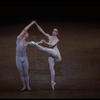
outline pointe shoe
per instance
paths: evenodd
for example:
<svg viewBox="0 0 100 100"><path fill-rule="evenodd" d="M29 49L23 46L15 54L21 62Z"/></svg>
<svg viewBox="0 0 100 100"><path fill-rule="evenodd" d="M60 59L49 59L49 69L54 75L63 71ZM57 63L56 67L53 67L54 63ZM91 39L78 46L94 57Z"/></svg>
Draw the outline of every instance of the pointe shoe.
<svg viewBox="0 0 100 100"><path fill-rule="evenodd" d="M30 42L34 45L36 43L33 41Z"/></svg>
<svg viewBox="0 0 100 100"><path fill-rule="evenodd" d="M51 85L52 89L55 90L55 87L53 87L57 84L53 81L52 80Z"/></svg>

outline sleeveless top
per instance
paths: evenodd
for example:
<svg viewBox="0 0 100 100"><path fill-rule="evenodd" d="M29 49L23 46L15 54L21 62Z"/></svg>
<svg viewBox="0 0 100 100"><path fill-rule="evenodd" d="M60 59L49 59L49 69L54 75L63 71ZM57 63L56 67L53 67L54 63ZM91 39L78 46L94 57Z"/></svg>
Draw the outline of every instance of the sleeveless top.
<svg viewBox="0 0 100 100"><path fill-rule="evenodd" d="M57 53L57 57L55 57L53 58L56 58L56 62L58 58L58 61L60 59L61 60L62 59L61 56L60 52L57 46L57 44L53 46L48 46L51 48ZM53 40L51 43L54 42ZM54 56L50 55L51 56L53 57ZM49 43L50 43L50 42L49 41Z"/></svg>
<svg viewBox="0 0 100 100"><path fill-rule="evenodd" d="M57 48L57 44L53 46L48 46L53 49L56 45ZM51 43L55 41L55 40L51 42L50 41L47 43Z"/></svg>

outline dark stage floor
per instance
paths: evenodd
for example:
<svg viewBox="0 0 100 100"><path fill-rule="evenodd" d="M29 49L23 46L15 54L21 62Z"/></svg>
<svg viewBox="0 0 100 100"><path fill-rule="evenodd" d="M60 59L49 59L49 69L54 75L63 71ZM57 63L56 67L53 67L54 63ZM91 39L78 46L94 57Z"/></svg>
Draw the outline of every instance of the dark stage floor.
<svg viewBox="0 0 100 100"><path fill-rule="evenodd" d="M38 98L52 98L56 99L67 98L65 99L74 98L78 98L82 99L87 98L100 98L100 23L86 22L69 22L65 21L67 22L42 22L38 24L47 32L51 34L51 32L54 27L58 28L59 32L59 36L60 41L58 45L58 47L61 53L62 59L62 61L55 64L56 77L55 80L56 82L55 91L52 91L50 84L50 75L48 63L48 59L47 59L49 55L46 52L40 51L35 47L28 47L27 50L27 54L29 61L29 67L30 85L32 89L32 91L28 92L29 91L21 92L20 91L21 87L22 89L22 84L20 80L19 74L17 69L15 61L16 47L16 38L17 36L28 23L21 23L13 24L2 26L0 26L0 98L33 98L31 99ZM33 40L34 41L38 41L42 39L43 38L47 40L47 38L39 32L35 25L33 25L29 30L30 36L28 40L29 41ZM42 45L45 46L47 45Z"/></svg>

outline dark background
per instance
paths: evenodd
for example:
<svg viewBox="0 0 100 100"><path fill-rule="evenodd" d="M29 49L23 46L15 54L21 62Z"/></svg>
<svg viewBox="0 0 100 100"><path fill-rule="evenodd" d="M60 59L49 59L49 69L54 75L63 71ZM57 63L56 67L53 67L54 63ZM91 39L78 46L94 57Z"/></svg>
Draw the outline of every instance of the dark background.
<svg viewBox="0 0 100 100"><path fill-rule="evenodd" d="M27 99L33 98L59 99L67 99L71 98L82 99L86 99L100 98L100 13L99 15L100 9L100 5L99 1L87 0L83 1L83 0L78 1L78 0L40 0L0 0L0 100L5 98L12 99L16 98L18 99L22 98ZM16 64L16 38L25 27L25 26L29 24L32 20L36 20L39 25L41 26L43 30L49 34L52 34L52 29L56 27L59 31L58 37L60 41L58 45L62 58L62 62L55 62L55 75L56 73L55 82L56 82L55 91L52 91L50 81L50 72L48 63L48 59L49 55L45 52L39 50L35 47L31 46L27 48L27 54L29 62L29 74L30 86L33 90L31 92L27 91L23 92L19 92L22 87L22 84L20 79L20 75L17 69ZM48 40L37 28L34 24L28 31L30 35L27 41L39 41L42 39Z"/></svg>
<svg viewBox="0 0 100 100"><path fill-rule="evenodd" d="M3 24L15 23L20 22L34 20L34 19L40 21L72 21L88 21L93 22L93 21L97 22L100 21L100 17L99 13L100 7L100 2L95 0L80 0L82 1L74 0L1 0L0 3L0 23Z"/></svg>

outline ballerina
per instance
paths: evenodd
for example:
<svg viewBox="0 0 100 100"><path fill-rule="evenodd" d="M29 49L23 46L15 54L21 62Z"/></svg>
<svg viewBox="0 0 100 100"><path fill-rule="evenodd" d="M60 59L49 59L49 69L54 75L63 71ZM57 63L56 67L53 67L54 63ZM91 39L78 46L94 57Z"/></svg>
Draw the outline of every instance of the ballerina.
<svg viewBox="0 0 100 100"><path fill-rule="evenodd" d="M57 38L58 33L58 29L56 28L53 29L52 34L53 35L49 35L49 34L44 32L42 28L38 25L36 21L35 22L35 23L40 32L41 32L48 38L49 42L46 42L43 38L41 41L37 42L32 41L30 42L34 45L40 50L47 52L50 56L48 58L49 65L51 77L51 86L54 91L55 87L54 86L56 85L55 80L55 70L54 69L55 61L61 61L62 59L58 48L57 45L59 41L58 36ZM40 44L41 44L44 43L50 46L48 48L46 47L41 46Z"/></svg>

